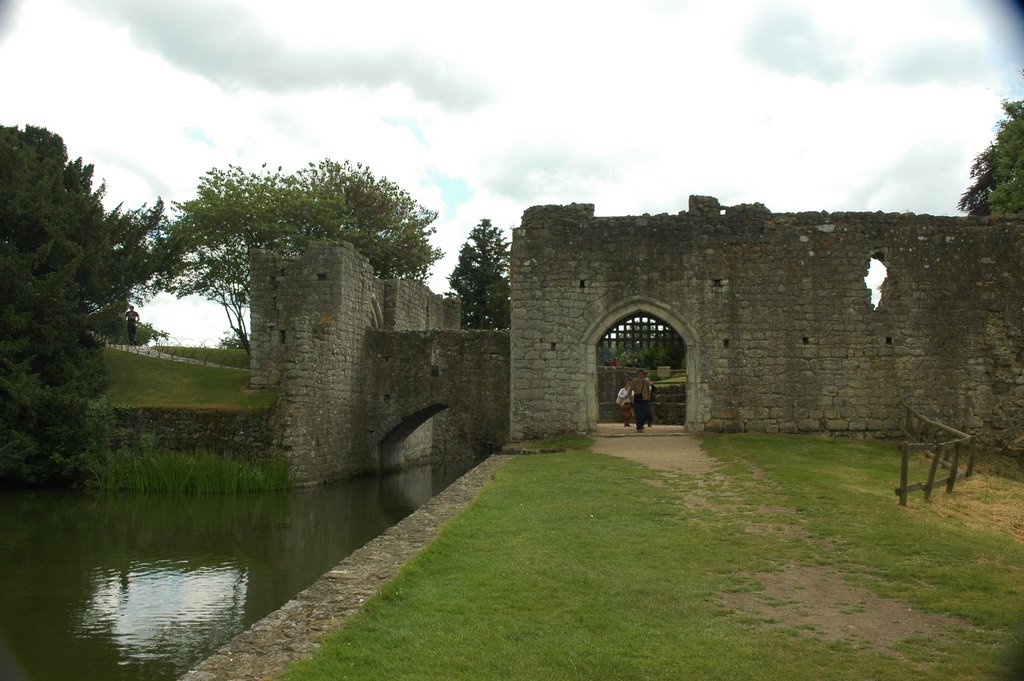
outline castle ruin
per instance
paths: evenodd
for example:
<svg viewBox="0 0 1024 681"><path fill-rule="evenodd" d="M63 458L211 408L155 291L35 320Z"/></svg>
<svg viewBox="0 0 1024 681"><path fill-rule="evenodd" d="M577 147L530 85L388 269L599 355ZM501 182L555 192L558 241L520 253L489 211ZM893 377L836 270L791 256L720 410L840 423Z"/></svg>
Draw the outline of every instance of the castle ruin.
<svg viewBox="0 0 1024 681"><path fill-rule="evenodd" d="M294 261L264 252L253 254L252 273L253 386L277 386L280 396L274 427L279 445L288 452L304 480L313 482L499 447L505 443L595 429L599 412L597 345L610 328L635 314L650 314L670 325L686 343L686 425L692 432L758 432L890 437L899 434L904 402L997 447L1024 432L1024 223L1017 218L942 217L893 213L815 212L775 214L760 204L723 207L715 198L692 196L687 210L674 214L595 218L593 204L528 208L512 238L510 332L458 331L458 303L436 296L419 283L375 280L366 261L348 245L320 245ZM874 307L864 278L872 258L888 268L880 303Z"/></svg>

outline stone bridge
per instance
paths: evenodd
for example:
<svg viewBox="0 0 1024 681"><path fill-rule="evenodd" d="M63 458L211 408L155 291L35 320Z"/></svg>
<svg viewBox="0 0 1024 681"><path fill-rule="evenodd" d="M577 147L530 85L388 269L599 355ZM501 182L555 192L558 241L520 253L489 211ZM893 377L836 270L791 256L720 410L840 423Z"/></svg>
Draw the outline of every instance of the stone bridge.
<svg viewBox="0 0 1024 681"><path fill-rule="evenodd" d="M384 469L490 452L507 442L596 430L599 411L597 345L615 324L640 314L654 315L686 342L686 425L691 431L798 433L889 437L901 430L901 400L996 447L1024 434L1024 223L1018 218L963 218L891 213L773 213L761 204L722 207L715 198L693 196L686 211L652 216L595 217L592 204L528 208L512 238L511 332L458 331L459 306L414 282L376 280L366 260L349 245L320 244L295 260L257 251L252 260L252 387L277 387L280 397L273 425L277 445L290 456L301 479L311 484ZM874 305L864 279L872 259L888 267L880 304Z"/></svg>
<svg viewBox="0 0 1024 681"><path fill-rule="evenodd" d="M289 456L299 481L311 484L385 470L490 453L508 440L509 353L507 332L471 332L459 330L459 303L441 298L416 282L375 279L367 260L349 244L318 244L294 260L264 250L252 253L252 388L275 387L280 394L274 416L275 447Z"/></svg>

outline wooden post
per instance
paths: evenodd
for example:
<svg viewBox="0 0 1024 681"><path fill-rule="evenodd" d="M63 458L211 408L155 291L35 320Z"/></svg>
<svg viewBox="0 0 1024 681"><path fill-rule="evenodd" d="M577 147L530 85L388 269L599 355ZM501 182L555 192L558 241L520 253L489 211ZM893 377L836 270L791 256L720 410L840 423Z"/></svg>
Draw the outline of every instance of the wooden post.
<svg viewBox="0 0 1024 681"><path fill-rule="evenodd" d="M929 501L937 470L941 456L941 448L935 445L932 460L926 485L924 488L924 496L926 501Z"/></svg>
<svg viewBox="0 0 1024 681"><path fill-rule="evenodd" d="M962 440L957 440L954 446L954 451L952 460L950 464L950 471L946 486L946 493L948 494L953 491L957 477L959 462L960 452L962 444Z"/></svg>
<svg viewBox="0 0 1024 681"><path fill-rule="evenodd" d="M974 468L976 447L974 438L972 437L968 442L966 446L968 447L968 461L965 473L965 478L969 478L972 477Z"/></svg>

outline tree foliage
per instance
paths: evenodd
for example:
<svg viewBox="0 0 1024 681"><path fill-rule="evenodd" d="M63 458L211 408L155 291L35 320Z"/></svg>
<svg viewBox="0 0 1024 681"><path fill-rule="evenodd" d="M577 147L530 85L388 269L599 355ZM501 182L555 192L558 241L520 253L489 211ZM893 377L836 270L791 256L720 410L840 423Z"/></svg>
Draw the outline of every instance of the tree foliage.
<svg viewBox="0 0 1024 681"><path fill-rule="evenodd" d="M225 307L232 330L243 347L250 349L245 317L249 304L249 250L255 248L273 249L290 255L300 251L312 240L348 241L367 257L377 277L425 280L431 266L442 254L428 243L436 213L419 205L407 192L385 178L376 178L366 166L327 160L307 166L292 176L264 168L256 174L235 166L211 170L200 180L196 198L176 205L180 215L173 228L174 240L183 255L183 266L173 287L178 296L198 294Z"/></svg>
<svg viewBox="0 0 1024 681"><path fill-rule="evenodd" d="M310 164L298 172L295 177L300 198L300 208L305 219L300 223L301 238L349 241L368 258L376 276L383 279L407 279L424 282L432 265L444 254L430 245L429 238L436 230L430 225L437 219L437 213L422 206L394 182L374 176L368 167L361 164L341 163L325 160L316 165Z"/></svg>
<svg viewBox="0 0 1024 681"><path fill-rule="evenodd" d="M0 126L0 478L24 482L48 482L70 477L80 470L96 441L90 423L91 400L102 392L105 379L99 338L104 316L115 310L121 315L130 297L142 298L166 261L160 230L163 224L162 207L105 213L102 203L104 187L92 188L93 167L79 159L69 160L62 138L42 128L27 126L23 129Z"/></svg>
<svg viewBox="0 0 1024 681"><path fill-rule="evenodd" d="M462 303L462 327L470 329L508 329L510 322L510 290L508 274L509 262L509 245L500 229L493 227L489 219L482 219L478 226L473 228L465 244L461 247L458 263L448 279L450 287Z"/></svg>
<svg viewBox="0 0 1024 681"><path fill-rule="evenodd" d="M997 125L996 137L992 144L975 157L971 170L972 185L963 193L958 204L959 209L973 215L988 215L992 213L1013 214L1024 213L1024 100L1016 101L1004 100L1003 107L1005 117Z"/></svg>

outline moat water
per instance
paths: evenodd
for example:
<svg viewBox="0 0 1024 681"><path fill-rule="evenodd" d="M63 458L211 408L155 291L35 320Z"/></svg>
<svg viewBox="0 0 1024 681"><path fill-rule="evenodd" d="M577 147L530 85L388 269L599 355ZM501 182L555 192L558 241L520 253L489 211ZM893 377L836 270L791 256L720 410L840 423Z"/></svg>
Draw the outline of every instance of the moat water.
<svg viewBox="0 0 1024 681"><path fill-rule="evenodd" d="M281 494L178 496L95 496L66 492L0 492L0 678L33 681L93 680L102 681L161 681L176 679L240 632L279 607L352 552L418 508L475 464L467 462L360 479L321 489Z"/></svg>

